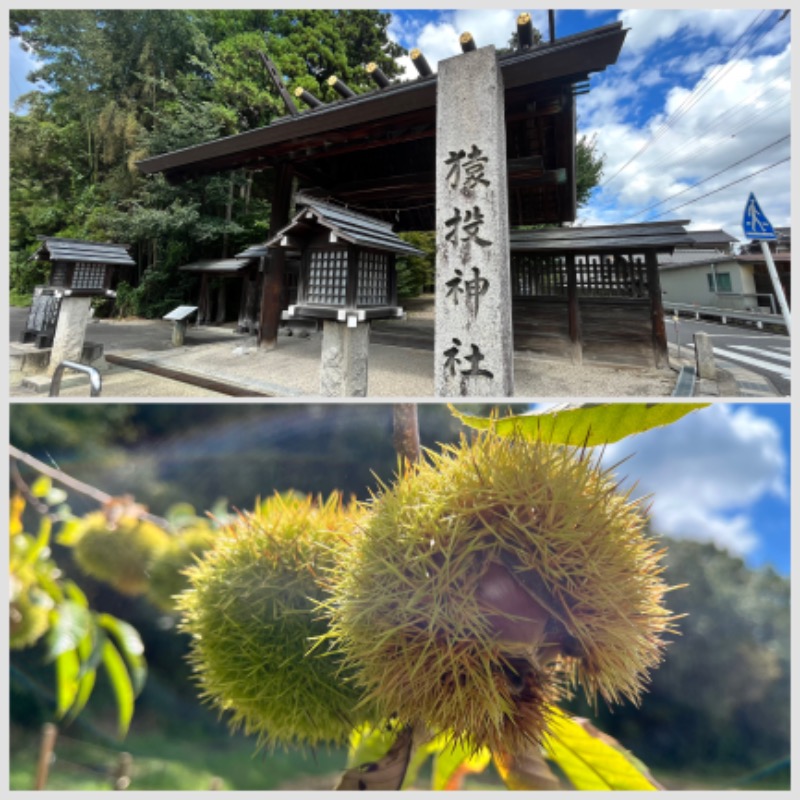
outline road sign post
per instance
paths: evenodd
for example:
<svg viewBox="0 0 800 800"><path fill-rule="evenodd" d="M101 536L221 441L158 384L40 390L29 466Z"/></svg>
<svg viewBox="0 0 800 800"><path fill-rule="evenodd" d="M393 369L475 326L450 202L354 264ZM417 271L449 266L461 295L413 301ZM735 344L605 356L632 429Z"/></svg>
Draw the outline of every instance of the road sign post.
<svg viewBox="0 0 800 800"><path fill-rule="evenodd" d="M777 238L773 227L762 210L755 197L754 193L751 192L745 207L743 222L743 228L745 237L751 240L758 240L763 254L774 290L778 300L788 333L791 336L791 317L789 307L781 284L779 280L768 242Z"/></svg>

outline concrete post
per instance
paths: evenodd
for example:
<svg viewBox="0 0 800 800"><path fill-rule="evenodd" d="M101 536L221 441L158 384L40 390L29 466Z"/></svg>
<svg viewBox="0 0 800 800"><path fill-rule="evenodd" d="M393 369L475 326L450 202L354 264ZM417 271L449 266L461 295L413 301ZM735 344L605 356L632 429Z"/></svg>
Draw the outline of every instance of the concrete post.
<svg viewBox="0 0 800 800"><path fill-rule="evenodd" d="M493 46L489 46L438 62L436 179L437 219L436 304L434 385L436 396L512 396L514 391L506 148L503 81Z"/></svg>
<svg viewBox="0 0 800 800"><path fill-rule="evenodd" d="M697 376L702 379L716 380L717 375L713 347L710 337L707 333L700 332L694 334L694 340L697 371Z"/></svg>
<svg viewBox="0 0 800 800"><path fill-rule="evenodd" d="M84 345L86 330L91 314L91 297L70 297L66 296L62 298L59 316L53 342L47 373L51 377L58 365L65 360L80 362Z"/></svg>
<svg viewBox="0 0 800 800"><path fill-rule="evenodd" d="M320 393L327 397L363 397L367 395L368 383L368 355L370 326L369 322L362 322L351 328L345 323L332 320L323 320L323 328L320 379Z"/></svg>

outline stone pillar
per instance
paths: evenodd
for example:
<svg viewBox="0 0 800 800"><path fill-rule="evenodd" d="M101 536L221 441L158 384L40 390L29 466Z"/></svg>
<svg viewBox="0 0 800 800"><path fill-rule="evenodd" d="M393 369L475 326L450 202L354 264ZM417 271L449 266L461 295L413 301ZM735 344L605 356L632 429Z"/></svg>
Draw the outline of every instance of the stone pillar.
<svg viewBox="0 0 800 800"><path fill-rule="evenodd" d="M327 397L363 397L367 395L368 383L368 355L370 322L360 322L353 328L344 323L331 320L323 320L323 328L320 379L320 393Z"/></svg>
<svg viewBox="0 0 800 800"><path fill-rule="evenodd" d="M185 320L176 320L173 322L172 339L172 346L179 347L184 345L188 321L184 319Z"/></svg>
<svg viewBox="0 0 800 800"><path fill-rule="evenodd" d="M437 92L436 208L437 220L436 302L434 382L436 396L513 396L513 353L504 88L494 49L491 45L439 62Z"/></svg>
<svg viewBox="0 0 800 800"><path fill-rule="evenodd" d="M697 376L702 379L716 380L717 375L713 347L710 337L707 333L700 332L694 334L694 340L697 371Z"/></svg>
<svg viewBox="0 0 800 800"><path fill-rule="evenodd" d="M47 374L51 376L58 365L65 360L79 362L82 354L87 326L91 315L91 297L78 297L64 296L61 301L59 316L53 342Z"/></svg>

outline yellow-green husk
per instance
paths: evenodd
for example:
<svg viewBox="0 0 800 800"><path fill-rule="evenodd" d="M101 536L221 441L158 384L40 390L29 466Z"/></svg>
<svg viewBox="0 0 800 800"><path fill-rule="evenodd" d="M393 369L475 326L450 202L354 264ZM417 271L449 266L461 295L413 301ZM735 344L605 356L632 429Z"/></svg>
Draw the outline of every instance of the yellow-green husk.
<svg viewBox="0 0 800 800"><path fill-rule="evenodd" d="M175 597L190 586L186 571L214 544L214 532L207 526L198 525L182 531L170 539L169 546L160 552L150 569L147 596L155 605L166 611L175 610Z"/></svg>
<svg viewBox="0 0 800 800"><path fill-rule="evenodd" d="M144 593L148 588L151 568L162 551L169 547L170 535L152 523L134 516L124 516L111 523L103 512L95 512L84 517L82 530L73 550L75 559L82 570L92 577L108 583L121 593L133 596Z"/></svg>
<svg viewBox="0 0 800 800"><path fill-rule="evenodd" d="M353 726L371 718L364 709L353 713L360 698L342 671L341 660L324 647L312 648L316 639L327 632L327 622L318 614L318 603L328 597L318 580L329 568L344 531L351 529L353 509L344 508L339 494L324 501L292 495L274 495L253 514L242 514L236 522L217 534L214 547L187 572L191 587L176 599L183 616L181 628L192 636L190 659L204 699L229 715L230 726L258 735L259 745L345 743Z"/></svg>
<svg viewBox="0 0 800 800"><path fill-rule="evenodd" d="M344 554L332 575L331 637L338 642L369 699L384 713L450 735L474 747L487 746L498 752L518 752L540 740L547 724L548 706L565 692L565 684L580 682L592 698L596 692L609 701L638 698L649 671L662 659L663 634L671 629L673 616L661 605L666 586L661 579L660 553L645 532L646 513L586 451L485 434L427 457L375 497L362 534ZM487 601L489 583L499 576L512 584L509 596L525 598L517 611ZM510 629L541 631L527 639L506 633Z"/></svg>

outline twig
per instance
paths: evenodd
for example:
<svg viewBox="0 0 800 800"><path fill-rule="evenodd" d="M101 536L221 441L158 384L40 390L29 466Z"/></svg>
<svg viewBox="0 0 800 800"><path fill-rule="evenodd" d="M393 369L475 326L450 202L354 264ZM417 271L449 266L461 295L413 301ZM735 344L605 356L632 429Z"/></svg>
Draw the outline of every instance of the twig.
<svg viewBox="0 0 800 800"><path fill-rule="evenodd" d="M31 506L42 516L54 521L58 518L50 511L50 507L34 495L28 484L22 477L16 461L12 459L10 467L10 476L17 489L23 496L27 504Z"/></svg>
<svg viewBox="0 0 800 800"><path fill-rule="evenodd" d="M91 485L77 479L61 471L51 467L12 445L9 445L10 454L12 458L33 468L38 472L83 495L89 497L102 505L106 505L116 500L113 496ZM132 507L132 512L142 519L149 521L158 526L169 530L172 526L167 520L143 510L138 510Z"/></svg>

